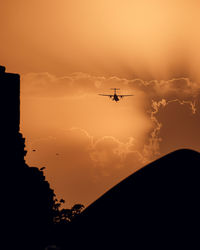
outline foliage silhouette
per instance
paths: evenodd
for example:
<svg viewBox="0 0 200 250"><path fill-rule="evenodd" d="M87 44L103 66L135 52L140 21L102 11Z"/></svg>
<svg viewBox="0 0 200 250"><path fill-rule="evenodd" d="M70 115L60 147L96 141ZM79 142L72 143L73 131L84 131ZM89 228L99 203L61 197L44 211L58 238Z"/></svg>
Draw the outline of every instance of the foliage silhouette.
<svg viewBox="0 0 200 250"><path fill-rule="evenodd" d="M62 199L61 198L59 202L57 199L54 199L53 214L54 212L53 221L56 224L66 224L72 222L74 218L81 214L82 210L84 209L84 205L80 204L76 204L70 209L63 208L61 209L62 204L63 204L66 202Z"/></svg>

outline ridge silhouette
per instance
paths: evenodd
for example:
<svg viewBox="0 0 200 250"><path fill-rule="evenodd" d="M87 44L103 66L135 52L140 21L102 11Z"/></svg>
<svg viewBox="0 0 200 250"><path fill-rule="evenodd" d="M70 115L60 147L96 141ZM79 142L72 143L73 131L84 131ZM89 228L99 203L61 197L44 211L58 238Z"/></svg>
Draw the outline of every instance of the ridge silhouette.
<svg viewBox="0 0 200 250"><path fill-rule="evenodd" d="M200 155L198 152L186 149L182 149L171 153L153 162L131 175L108 191L82 212L82 214L75 220L71 229L72 235L72 242L76 242L76 248L82 247L84 249L113 249L121 247L123 249L162 249L167 247L171 249L185 247L190 247L195 246L196 250L199 245L199 219L200 207L199 203L200 191ZM78 242L74 240L75 231Z"/></svg>

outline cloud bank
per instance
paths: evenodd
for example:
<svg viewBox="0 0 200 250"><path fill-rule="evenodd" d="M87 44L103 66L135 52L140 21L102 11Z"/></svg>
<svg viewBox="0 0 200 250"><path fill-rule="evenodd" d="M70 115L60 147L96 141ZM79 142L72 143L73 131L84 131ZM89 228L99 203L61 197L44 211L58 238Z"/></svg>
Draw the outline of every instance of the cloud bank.
<svg viewBox="0 0 200 250"><path fill-rule="evenodd" d="M26 104L22 110L23 125L22 130L27 138L28 155L27 160L30 164L39 165L46 165L48 177L56 191L70 203L81 202L87 205L93 201L104 192L124 178L149 162L177 148L186 147L200 150L198 134L198 128L200 120L199 103L200 84L187 78L176 78L169 80L155 80L147 81L140 79L131 80L117 77L99 77L78 72L62 77L57 77L47 73L22 75L22 104ZM122 93L134 93L134 98L121 101L118 105L105 98L101 98L97 94L101 92L109 92L111 87L121 88ZM49 112L47 124L42 118ZM33 148L37 149L34 153ZM36 119L37 123L33 124ZM90 113L93 109L94 113Z"/></svg>

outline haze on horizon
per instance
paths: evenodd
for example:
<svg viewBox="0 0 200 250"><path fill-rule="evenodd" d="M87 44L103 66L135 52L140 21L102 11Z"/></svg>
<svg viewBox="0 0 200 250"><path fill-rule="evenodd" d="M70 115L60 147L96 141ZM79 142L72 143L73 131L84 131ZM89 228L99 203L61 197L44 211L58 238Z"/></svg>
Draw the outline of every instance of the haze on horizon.
<svg viewBox="0 0 200 250"><path fill-rule="evenodd" d="M200 58L199 1L193 0L125 0L60 0L56 1L50 0L21 0L13 1L9 0L1 3L0 16L1 33L0 64L7 66L7 71L21 73L21 129L26 139L28 154L26 160L30 165L45 166L48 179L58 196L63 197L69 205L77 202L89 204L113 185L150 161L177 148L188 147L199 150L199 101L200 81L199 66ZM108 92L111 87L120 87L123 94L135 94L133 98L126 99L117 104L105 98L98 97L97 93Z"/></svg>

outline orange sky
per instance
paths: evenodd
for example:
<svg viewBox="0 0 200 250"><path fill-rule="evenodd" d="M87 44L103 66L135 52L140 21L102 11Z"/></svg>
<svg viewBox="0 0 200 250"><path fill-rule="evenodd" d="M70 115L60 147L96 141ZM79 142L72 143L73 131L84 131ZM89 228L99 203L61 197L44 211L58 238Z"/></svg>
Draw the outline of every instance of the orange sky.
<svg viewBox="0 0 200 250"><path fill-rule="evenodd" d="M6 66L8 71L21 73L21 129L26 139L28 154L26 159L28 164L40 167L46 166L45 173L57 195L64 198L69 205L79 202L87 205L113 185L148 162L176 148L188 147L200 150L198 129L200 120L199 105L200 76L199 72L200 50L199 8L200 2L196 0L95 0L15 0L8 0L1 3L0 14L1 38L0 55L0 64ZM100 93L110 93L109 88L119 87L122 94L134 94L134 96L123 100L119 103L113 103L109 99L96 95Z"/></svg>

